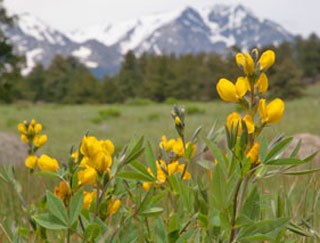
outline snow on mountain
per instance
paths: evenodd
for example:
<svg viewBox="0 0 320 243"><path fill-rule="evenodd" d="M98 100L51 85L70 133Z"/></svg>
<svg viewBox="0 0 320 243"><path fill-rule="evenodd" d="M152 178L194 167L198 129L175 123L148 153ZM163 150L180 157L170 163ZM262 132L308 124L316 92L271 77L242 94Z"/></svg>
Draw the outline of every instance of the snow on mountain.
<svg viewBox="0 0 320 243"><path fill-rule="evenodd" d="M249 9L241 5L217 5L209 7L188 7L170 12L144 16L135 19L113 24L107 23L94 26L90 28L78 30L68 33L63 33L49 26L37 18L29 14L20 15L16 27L5 30L11 42L15 44L16 50L21 54L26 56L27 67L22 73L28 74L37 63L41 63L47 67L55 55L70 56L75 56L98 76L101 77L107 74L113 74L118 70L123 56L127 51L133 50L138 56L144 52L153 53L159 55L166 53L183 54L189 53L210 52L225 53L228 48L235 45L242 49L246 49L293 40L293 36L282 27L273 21L260 19Z"/></svg>

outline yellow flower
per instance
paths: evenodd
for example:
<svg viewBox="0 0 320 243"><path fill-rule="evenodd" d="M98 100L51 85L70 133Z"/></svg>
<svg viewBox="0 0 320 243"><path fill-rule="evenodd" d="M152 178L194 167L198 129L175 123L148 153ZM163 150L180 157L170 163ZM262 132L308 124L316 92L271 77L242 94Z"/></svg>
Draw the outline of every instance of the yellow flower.
<svg viewBox="0 0 320 243"><path fill-rule="evenodd" d="M285 107L284 103L281 99L277 98L276 98L267 105L266 104L266 100L264 99L260 99L258 107L258 111L261 117L262 124L263 123L275 123L279 121L282 118Z"/></svg>
<svg viewBox="0 0 320 243"><path fill-rule="evenodd" d="M275 54L272 50L268 50L264 52L263 52L258 62L260 66L260 71L265 71L273 65L275 61Z"/></svg>
<svg viewBox="0 0 320 243"><path fill-rule="evenodd" d="M101 151L101 145L97 139L93 136L84 136L82 140L81 146L80 148L80 152L85 156L92 157L96 155L97 153Z"/></svg>
<svg viewBox="0 0 320 243"><path fill-rule="evenodd" d="M114 201L112 200L110 200L108 204L107 214L109 215L113 215L114 214L118 211L120 206L121 206L121 201L118 199Z"/></svg>
<svg viewBox="0 0 320 243"><path fill-rule="evenodd" d="M36 155L31 154L31 155L28 156L25 161L25 165L26 167L31 169L35 169L37 165L37 161L38 159Z"/></svg>
<svg viewBox="0 0 320 243"><path fill-rule="evenodd" d="M191 175L188 170L186 170L184 175L182 179L185 180L189 180L191 179ZM181 174L182 174L185 168L185 164L180 164L178 169Z"/></svg>
<svg viewBox="0 0 320 243"><path fill-rule="evenodd" d="M262 92L262 94L266 92L268 88L268 79L265 73L261 73L261 75L260 75L258 80L255 85L255 88L256 86L261 94Z"/></svg>
<svg viewBox="0 0 320 243"><path fill-rule="evenodd" d="M183 142L181 138L179 137L175 142L173 145L172 150L176 155L176 156L181 157L185 156L184 155L184 151Z"/></svg>
<svg viewBox="0 0 320 243"><path fill-rule="evenodd" d="M94 157L89 159L87 163L88 166L90 166L95 169L99 172L102 173L107 172L110 168L112 164L112 157L107 153L99 152L101 153L96 154Z"/></svg>
<svg viewBox="0 0 320 243"><path fill-rule="evenodd" d="M159 145L160 148L166 150L168 152L172 150L174 143L175 145L175 140L173 139L171 139L168 141L166 136L164 135L163 134L162 139Z"/></svg>
<svg viewBox="0 0 320 243"><path fill-rule="evenodd" d="M255 143L248 152L247 154L247 158L249 158L252 163L253 164L257 164L259 159L259 153L260 145L259 143Z"/></svg>
<svg viewBox="0 0 320 243"><path fill-rule="evenodd" d="M115 149L114 145L111 140L106 140L104 141L100 141L101 146L103 150L111 155L114 153Z"/></svg>
<svg viewBox="0 0 320 243"><path fill-rule="evenodd" d="M73 158L74 162L77 163L79 158L79 151L78 150L74 151L71 155L71 158Z"/></svg>
<svg viewBox="0 0 320 243"><path fill-rule="evenodd" d="M244 54L242 53L237 53L236 56L236 62L239 67L242 68L245 74L250 76L254 74L254 62L250 54L248 52Z"/></svg>
<svg viewBox="0 0 320 243"><path fill-rule="evenodd" d="M23 134L26 134L27 132L27 128L25 123L19 123L18 126L18 131Z"/></svg>
<svg viewBox="0 0 320 243"><path fill-rule="evenodd" d="M179 162L178 161L174 161L170 163L167 165L167 167L168 175L172 175L178 171L179 166Z"/></svg>
<svg viewBox="0 0 320 243"><path fill-rule="evenodd" d="M243 119L240 114L236 112L232 112L227 118L227 127L230 131L231 128L234 129L238 126L238 135L240 135L242 131L242 120L244 121L247 127L248 134L252 134L254 132L255 126L254 128L254 123L252 118L248 113Z"/></svg>
<svg viewBox="0 0 320 243"><path fill-rule="evenodd" d="M59 164L57 160L45 154L42 154L38 160L38 166L41 171L47 171L56 172L59 167Z"/></svg>
<svg viewBox="0 0 320 243"><path fill-rule="evenodd" d="M68 185L63 181L62 180L59 184L59 186L55 187L54 191L55 195L56 195L63 200L71 196L71 191Z"/></svg>
<svg viewBox="0 0 320 243"><path fill-rule="evenodd" d="M78 174L78 184L81 185L92 185L96 183L97 173L95 169L90 167L88 167L84 169L79 171Z"/></svg>
<svg viewBox="0 0 320 243"><path fill-rule="evenodd" d="M34 146L38 148L42 146L46 143L48 138L47 139L47 135L37 135L33 138L33 142Z"/></svg>
<svg viewBox="0 0 320 243"><path fill-rule="evenodd" d="M161 162L157 161L157 182L160 183L160 184L165 182L166 180L166 175L164 171L165 170L167 170L166 162L162 160L159 161Z"/></svg>
<svg viewBox="0 0 320 243"><path fill-rule="evenodd" d="M193 157L195 155L197 148L196 144L194 144L190 142L189 141L186 145L186 150L188 150L189 146L193 146L191 148L191 157Z"/></svg>
<svg viewBox="0 0 320 243"><path fill-rule="evenodd" d="M36 133L38 133L42 131L42 125L40 123L36 123L34 127L35 134Z"/></svg>
<svg viewBox="0 0 320 243"><path fill-rule="evenodd" d="M27 135L23 134L22 133L20 139L21 137L21 141L23 141L25 143L29 143L29 139L28 139Z"/></svg>
<svg viewBox="0 0 320 243"><path fill-rule="evenodd" d="M174 120L175 120L175 124L178 126L181 126L182 125L182 121L181 120L177 115Z"/></svg>
<svg viewBox="0 0 320 243"><path fill-rule="evenodd" d="M247 79L243 77L238 77L238 78L235 85L230 81L226 79L223 78L219 80L217 85L216 88L219 95L222 100L232 102L236 102L240 100L247 92L249 90L248 83Z"/></svg>
<svg viewBox="0 0 320 243"><path fill-rule="evenodd" d="M84 192L83 204L83 208L86 209L90 208L91 205L93 201L96 197L97 193L95 192Z"/></svg>
<svg viewBox="0 0 320 243"><path fill-rule="evenodd" d="M152 182L144 182L143 185L142 184L144 190L149 191L149 190L153 184Z"/></svg>

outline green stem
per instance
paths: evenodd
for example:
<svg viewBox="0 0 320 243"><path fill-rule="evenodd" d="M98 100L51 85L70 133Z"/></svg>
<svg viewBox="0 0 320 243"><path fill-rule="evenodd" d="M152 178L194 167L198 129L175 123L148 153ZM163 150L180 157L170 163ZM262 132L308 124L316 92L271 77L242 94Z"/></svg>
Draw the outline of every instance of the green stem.
<svg viewBox="0 0 320 243"><path fill-rule="evenodd" d="M231 221L231 229L229 243L233 242L236 236L236 231L235 227L237 214L238 210L238 199L241 186L243 179L241 178L239 178L236 188L236 190L233 199L233 209Z"/></svg>

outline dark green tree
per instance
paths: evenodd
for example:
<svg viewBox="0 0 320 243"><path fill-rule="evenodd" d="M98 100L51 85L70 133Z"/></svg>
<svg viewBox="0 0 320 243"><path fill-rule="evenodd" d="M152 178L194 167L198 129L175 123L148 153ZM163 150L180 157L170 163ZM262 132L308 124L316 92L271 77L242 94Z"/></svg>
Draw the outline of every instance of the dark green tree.
<svg viewBox="0 0 320 243"><path fill-rule="evenodd" d="M22 63L23 59L14 53L13 46L9 41L5 34L6 29L12 27L14 23L14 18L8 16L7 12L3 5L3 0L0 0L0 27L1 25L0 32L0 101L5 102L11 102L14 97L15 93L15 85L21 77L20 74L20 67Z"/></svg>

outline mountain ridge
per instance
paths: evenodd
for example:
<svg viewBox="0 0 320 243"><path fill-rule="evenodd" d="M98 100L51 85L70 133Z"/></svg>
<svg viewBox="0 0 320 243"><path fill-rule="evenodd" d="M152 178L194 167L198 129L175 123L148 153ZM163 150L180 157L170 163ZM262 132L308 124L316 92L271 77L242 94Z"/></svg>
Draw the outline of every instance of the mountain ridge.
<svg viewBox="0 0 320 243"><path fill-rule="evenodd" d="M242 49L247 49L255 46L259 47L272 44L278 44L284 41L292 41L294 36L277 23L267 19L260 19L249 9L242 5L226 5L220 4L209 7L198 7L190 6L174 11L141 17L114 24L107 23L82 30L66 33L54 29L41 20L29 14L20 15L16 26L5 31L11 42L15 45L18 52L26 55L27 67L23 70L23 74L27 75L38 62L47 67L55 55L70 56L76 57L99 77L116 73L120 65L123 56L127 51L133 50L138 56L145 52L159 55L172 53L178 55L190 53L209 52L225 53L231 46L237 46Z"/></svg>

